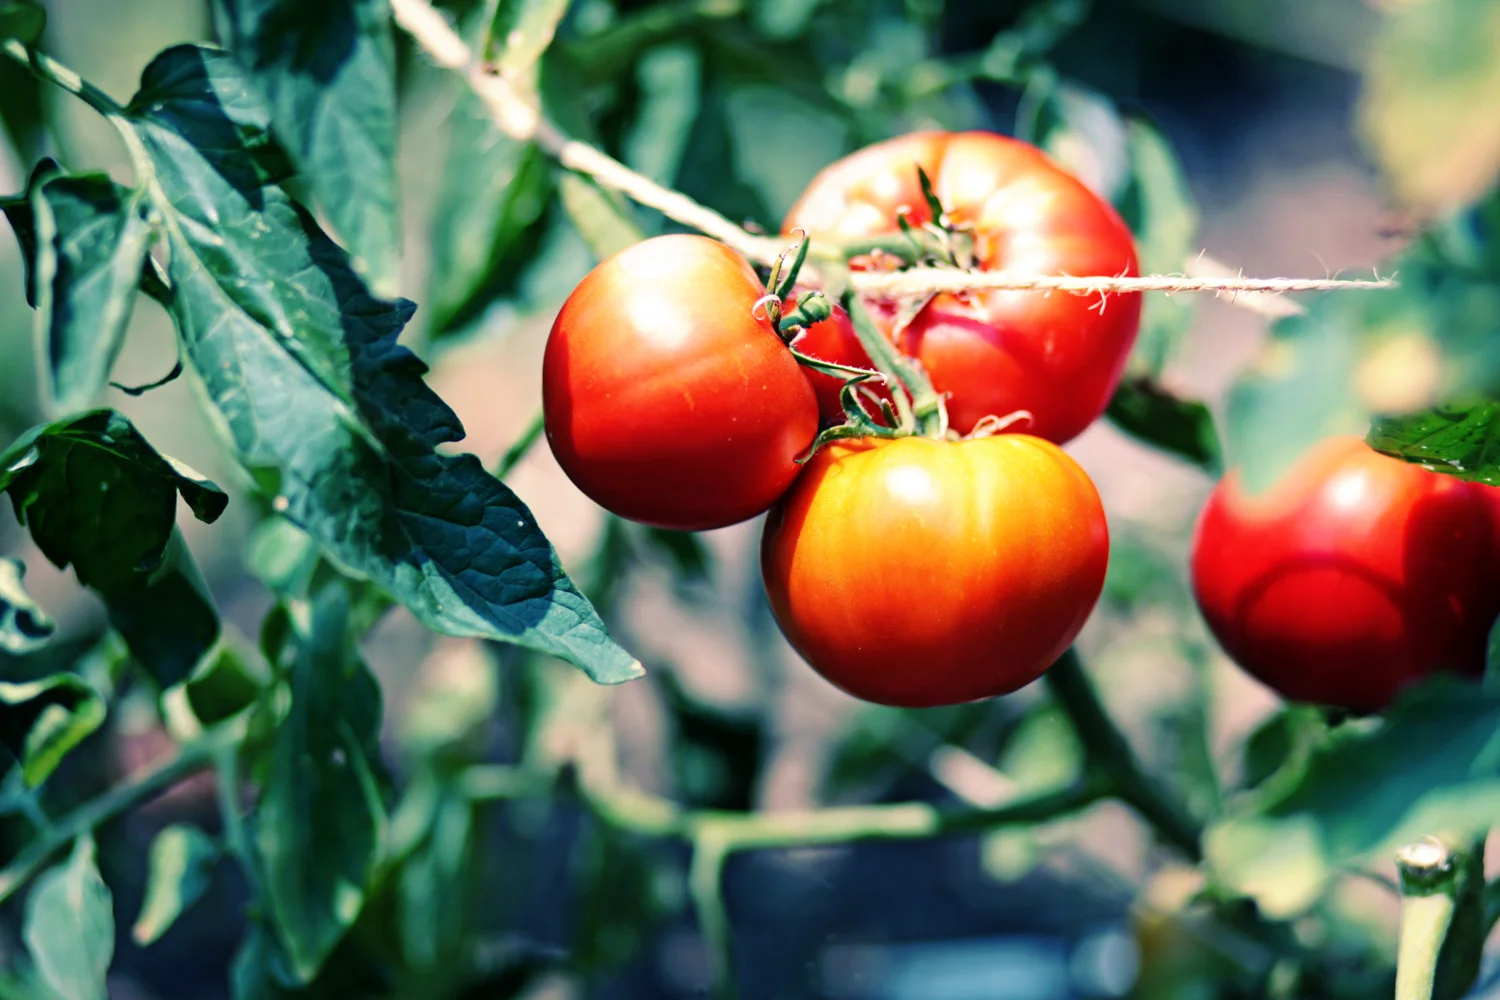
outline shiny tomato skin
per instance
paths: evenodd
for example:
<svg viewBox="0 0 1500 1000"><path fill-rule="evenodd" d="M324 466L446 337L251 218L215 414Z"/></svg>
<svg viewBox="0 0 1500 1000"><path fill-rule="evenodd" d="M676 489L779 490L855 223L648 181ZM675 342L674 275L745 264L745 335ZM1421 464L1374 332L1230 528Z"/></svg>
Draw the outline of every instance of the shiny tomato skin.
<svg viewBox="0 0 1500 1000"><path fill-rule="evenodd" d="M897 216L904 207L915 225L929 220L915 167L925 169L941 202L957 224L974 227L977 267L1031 275L1137 275L1139 266L1131 233L1112 207L1032 145L996 134L920 132L872 145L823 169L786 217L782 230L804 229L812 238L845 241L897 232ZM900 304L874 301L871 308L904 352L921 360L938 391L947 394L952 427L966 434L984 417L1028 410L1034 417L1026 432L1060 443L1075 437L1103 412L1119 380L1139 327L1140 293L1081 296L1059 292L996 292L936 296L901 332L893 331Z"/></svg>
<svg viewBox="0 0 1500 1000"><path fill-rule="evenodd" d="M543 360L543 400L546 436L559 464L578 488L605 509L634 521L678 530L707 530L754 517L775 502L799 473L795 460L809 448L818 428L817 398L803 371L755 303L766 291L746 259L722 244L699 236L671 235L643 241L603 261L573 290L551 328Z"/></svg>
<svg viewBox="0 0 1500 1000"><path fill-rule="evenodd" d="M798 481L767 517L762 543L762 574L774 615L793 647L828 681L858 698L886 705L920 707L961 703L1012 692L1038 678L1072 643L1100 596L1108 559L1108 530L1098 494L1087 474L1054 444L1028 435L1006 434L956 443L914 437L828 444L813 456Z"/></svg>
<svg viewBox="0 0 1500 1000"><path fill-rule="evenodd" d="M1500 610L1500 489L1439 474L1375 452L1356 437L1328 438L1304 455L1278 482L1258 496L1249 495L1233 471L1215 488L1197 523L1191 559L1192 584L1202 613L1223 648L1240 666L1286 698L1365 712L1380 710L1408 683L1442 669L1474 676L1483 670L1487 632Z"/></svg>

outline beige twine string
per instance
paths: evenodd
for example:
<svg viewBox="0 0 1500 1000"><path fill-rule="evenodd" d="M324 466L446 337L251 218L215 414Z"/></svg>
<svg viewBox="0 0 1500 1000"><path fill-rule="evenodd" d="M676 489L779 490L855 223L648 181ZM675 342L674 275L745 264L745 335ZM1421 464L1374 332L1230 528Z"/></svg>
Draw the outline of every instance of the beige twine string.
<svg viewBox="0 0 1500 1000"><path fill-rule="evenodd" d="M445 17L426 0L390 0L396 22L413 37L436 63L461 75L473 91L488 106L499 129L519 141L533 141L566 168L591 176L595 181L735 249L754 261L770 265L785 249L785 240L751 234L719 213L674 190L651 181L591 145L570 138L543 115L535 100L508 78L483 66ZM862 293L900 298L934 293L999 290L1060 292L1102 296L1123 292L1213 292L1262 315L1277 317L1302 312L1301 307L1277 296L1290 292L1388 289L1396 282L1378 277L1364 280L1280 278L1247 278L1204 256L1187 262L1187 273L1175 275L1111 276L1027 275L924 266L896 272L854 272L850 279Z"/></svg>

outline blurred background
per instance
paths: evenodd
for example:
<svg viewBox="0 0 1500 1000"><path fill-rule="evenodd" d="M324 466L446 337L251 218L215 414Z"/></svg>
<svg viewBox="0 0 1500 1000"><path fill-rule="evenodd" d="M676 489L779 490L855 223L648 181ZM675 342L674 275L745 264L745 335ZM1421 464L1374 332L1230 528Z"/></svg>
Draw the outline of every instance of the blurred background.
<svg viewBox="0 0 1500 1000"><path fill-rule="evenodd" d="M862 144L921 127L986 129L1034 138L1112 199L1133 183L1153 199L1149 270L1182 272L1197 253L1253 276L1364 276L1397 254L1421 217L1396 203L1441 213L1484 190L1499 141L1480 123L1456 162L1390 172L1438 112L1414 98L1368 103L1394 72L1396 0L1097 0L1093 3L938 0L575 0L560 39L580 51L623 23L661 25L602 80L561 61L547 68L554 115L645 173L769 231L819 167ZM1066 784L1080 763L1072 735L1035 685L1002 701L912 713L858 704L814 675L781 640L757 582L757 522L685 540L607 522L538 445L508 476L576 577L591 586L622 641L648 665L649 679L596 695L616 730L623 771L639 787L694 805L788 811L831 802L996 800L1013 789ZM731 859L726 884L745 997L869 1000L1038 1000L1129 995L1178 998L1235 996L1230 973L1251 945L1196 923L1189 904L1202 882L1120 805L1106 802L1068 821L976 837L748 854ZM688 905L684 848L600 828L571 802L540 801L462 809L452 820L453 849L412 872L408 916L430 933L429 961L456 935L494 971L466 996L646 998L705 996L709 959ZM474 109L453 77L431 68L402 37L400 159L406 250L399 291L421 307L407 337L469 433L462 445L492 467L538 411L540 352L556 307L594 259L547 189L528 200L524 167L471 149ZM1107 594L1079 642L1095 680L1149 769L1171 777L1200 811L1245 776L1244 741L1279 704L1217 651L1187 597L1184 564L1192 522L1213 481L1205 471L1133 442L1103 420L1068 447L1100 486L1114 541ZM507 761L530 739L535 701L572 683L566 668L466 641L434 638L399 609L385 617L364 650L385 686L387 763L405 781L444 760ZM130 940L151 835L169 821L218 822L211 781L192 781L101 834L101 865L114 890L120 935L110 990L120 1000L230 997L227 969L244 932L243 887L223 863L206 900L148 949ZM1237 378L1267 361L1269 321L1294 306L1179 296L1152 302L1139 369L1221 414ZM47 49L122 100L153 53L177 41L213 38L202 0L48 0ZM32 106L32 85L10 65L0 69L10 140L0 146L0 192L18 192L39 153L129 176L122 149L93 111L53 91ZM1347 879L1329 897L1335 919L1301 928L1318 947L1346 954L1350 977L1334 995L1377 995L1388 987L1399 901L1375 880ZM253 637L272 598L243 567L253 505L234 501L216 525L180 520L228 623ZM0 238L0 440L38 422L33 331L16 243ZM154 444L235 492L238 479L182 379L139 398L109 394ZM53 779L79 796L160 756L167 746L151 696L123 699L103 731ZM25 558L28 588L77 651L90 649L105 625L101 605L33 549L6 504L0 511L0 552ZM115 378L130 385L160 378L175 362L173 330L158 306L141 298ZM1380 399L1425 403L1437 381L1422 345L1399 342L1359 372ZM1467 84L1432 70L1451 105L1498 109L1496 17L1482 14L1454 35L1490 49ZM518 235L501 258L465 265L465 207L509 192ZM1130 141L1126 119L1149 120L1167 141L1150 157ZM329 996L389 995L369 984L347 983ZM449 995L408 976L401 996ZM0 952L17 948L13 913Z"/></svg>

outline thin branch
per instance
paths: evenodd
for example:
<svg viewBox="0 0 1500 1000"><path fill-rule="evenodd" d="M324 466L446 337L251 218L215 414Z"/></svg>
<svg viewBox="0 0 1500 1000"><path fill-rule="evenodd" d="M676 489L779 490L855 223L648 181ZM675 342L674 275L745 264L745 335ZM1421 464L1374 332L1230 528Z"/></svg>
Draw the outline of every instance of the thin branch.
<svg viewBox="0 0 1500 1000"><path fill-rule="evenodd" d="M426 0L391 0L394 19L440 65L461 75L476 95L487 104L499 129L518 141L533 141L566 168L588 175L597 182L736 249L750 259L770 265L785 248L785 239L753 235L721 214L643 176L589 144L570 138L546 117L534 96L481 63L446 18ZM1234 293L1237 300L1264 314L1275 308L1243 295L1332 290L1374 290L1394 287L1394 282L1382 279L1358 281L1286 278L1252 279L1238 275L1034 276L944 268L920 268L899 272L856 272L851 276L854 287L864 293L900 297L927 293L996 290L1072 292L1082 294L1155 291ZM817 271L807 268L807 284L819 286Z"/></svg>

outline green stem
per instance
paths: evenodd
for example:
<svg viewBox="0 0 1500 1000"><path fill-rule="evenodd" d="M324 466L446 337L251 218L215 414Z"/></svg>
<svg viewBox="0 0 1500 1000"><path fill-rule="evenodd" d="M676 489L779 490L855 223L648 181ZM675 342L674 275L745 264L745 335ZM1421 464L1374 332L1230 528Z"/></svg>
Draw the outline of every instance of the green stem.
<svg viewBox="0 0 1500 1000"><path fill-rule="evenodd" d="M1457 867L1450 852L1434 841L1405 846L1397 857L1403 895L1395 1000L1434 1000L1440 955L1454 916Z"/></svg>
<svg viewBox="0 0 1500 1000"><path fill-rule="evenodd" d="M114 787L83 804L53 824L40 836L26 845L0 872L0 903L4 902L38 872L54 854L82 835L149 801L184 780L212 766L219 748L218 740L207 738L184 747L176 756L158 765L134 781Z"/></svg>
<svg viewBox="0 0 1500 1000"><path fill-rule="evenodd" d="M496 478L504 479L525 456L543 434L545 427L544 411L538 410L521 434L501 458L493 473Z"/></svg>
<svg viewBox="0 0 1500 1000"><path fill-rule="evenodd" d="M869 312L857 294L851 291L844 296L843 304L850 318L855 334L876 368L885 375L902 427L914 427L915 432L940 439L947 434L947 410L942 398L935 390L918 362L903 355L878 328Z"/></svg>
<svg viewBox="0 0 1500 1000"><path fill-rule="evenodd" d="M1108 780L1110 793L1137 811L1165 840L1178 848L1194 863L1202 859L1202 829L1184 807L1144 772L1123 734L1106 712L1075 650L1070 648L1044 676L1052 695L1069 720L1083 748L1088 768Z"/></svg>
<svg viewBox="0 0 1500 1000"><path fill-rule="evenodd" d="M735 1000L738 994L733 951L733 930L722 893L723 868L730 852L730 846L711 831L704 831L694 838L692 861L689 874L689 889L698 917L700 927L712 959L713 997L717 1000Z"/></svg>

